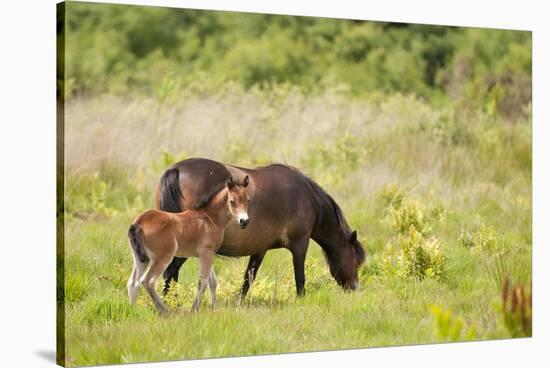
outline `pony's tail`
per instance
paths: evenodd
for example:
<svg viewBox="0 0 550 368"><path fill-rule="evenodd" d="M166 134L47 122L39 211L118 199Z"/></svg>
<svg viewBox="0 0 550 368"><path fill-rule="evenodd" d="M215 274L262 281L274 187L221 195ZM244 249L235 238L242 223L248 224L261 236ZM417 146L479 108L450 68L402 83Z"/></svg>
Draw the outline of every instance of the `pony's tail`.
<svg viewBox="0 0 550 368"><path fill-rule="evenodd" d="M143 235L143 231L140 225L135 223L130 226L128 232L128 236L132 251L138 260L142 263L146 263L150 260L146 253L144 245Z"/></svg>
<svg viewBox="0 0 550 368"><path fill-rule="evenodd" d="M180 187L179 182L179 170L176 168L171 168L166 171L162 176L160 180L160 209L163 211L177 213L182 211L180 204L180 201L183 197Z"/></svg>

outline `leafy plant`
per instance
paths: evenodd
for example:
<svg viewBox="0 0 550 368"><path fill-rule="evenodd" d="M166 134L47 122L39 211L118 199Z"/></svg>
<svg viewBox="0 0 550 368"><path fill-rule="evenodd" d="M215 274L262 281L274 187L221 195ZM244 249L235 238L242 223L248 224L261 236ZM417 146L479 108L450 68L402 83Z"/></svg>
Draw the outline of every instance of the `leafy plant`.
<svg viewBox="0 0 550 368"><path fill-rule="evenodd" d="M386 185L379 194L379 196L382 200L385 207L390 208L396 209L400 208L402 204L405 197L405 193L401 188L394 184L390 185Z"/></svg>
<svg viewBox="0 0 550 368"><path fill-rule="evenodd" d="M434 318L434 332L439 340L448 341L470 340L474 340L477 335L475 327L472 326L467 329L461 317L453 317L452 313L450 309L443 310L440 306L435 305L430 308Z"/></svg>
<svg viewBox="0 0 550 368"><path fill-rule="evenodd" d="M428 222L424 211L418 201L411 199L405 199L398 208L392 207L394 206L389 207L387 216L393 228L400 234L410 233L410 228L413 227L418 232L424 235L429 234L432 230Z"/></svg>
<svg viewBox="0 0 550 368"><path fill-rule="evenodd" d="M459 239L459 243L470 250L479 252L482 251L486 251L490 252L495 250L496 246L496 233L493 227L483 224L475 230L467 231L463 229L461 232Z"/></svg>
<svg viewBox="0 0 550 368"><path fill-rule="evenodd" d="M392 276L411 277L420 280L426 278L441 279L445 274L446 257L440 247L439 242L435 236L427 239L411 225L409 229L408 235L399 234L397 240L397 244L390 242L386 245L385 253L383 258L381 268L384 275Z"/></svg>
<svg viewBox="0 0 550 368"><path fill-rule="evenodd" d="M94 184L91 191L91 206L95 214L107 216L108 217L115 215L117 212L117 210L108 206L107 203L107 191L108 187L107 182L99 178L99 174L95 172L94 177Z"/></svg>

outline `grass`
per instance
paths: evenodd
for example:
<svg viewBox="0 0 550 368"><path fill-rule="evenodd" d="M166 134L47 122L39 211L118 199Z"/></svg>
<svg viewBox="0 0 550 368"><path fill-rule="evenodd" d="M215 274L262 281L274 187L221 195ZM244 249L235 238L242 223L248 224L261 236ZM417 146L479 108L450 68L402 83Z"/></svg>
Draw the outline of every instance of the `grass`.
<svg viewBox="0 0 550 368"><path fill-rule="evenodd" d="M483 111L464 115L452 107L438 108L411 96L394 95L356 98L330 91L309 97L294 89L263 92L228 85L214 95L168 95L160 107L155 99L124 99L108 96L72 99L66 106L66 228L65 232L66 360L69 366L106 364L429 343L460 340L478 340L513 337L505 325L499 307L502 283L507 274L514 284L531 283L531 116L508 122ZM319 247L311 240L306 263L306 297L296 299L290 252L283 250L269 251L244 305L237 298L247 259L217 258L215 264L219 282L219 308L209 310L207 297L199 314L189 313L198 278L197 261L191 258L182 269L180 280L166 299L173 312L168 318L159 318L144 290L134 308L127 303L126 282L133 266L125 232L139 211L152 207L152 190L162 171L174 161L198 155L249 167L278 161L296 166L319 182L336 199L367 250L367 262L360 270L361 290L348 294L339 289L329 274ZM426 239L435 239L446 260L439 277L414 278L403 272L384 272L387 243L399 246L398 236L412 226L421 226Z"/></svg>

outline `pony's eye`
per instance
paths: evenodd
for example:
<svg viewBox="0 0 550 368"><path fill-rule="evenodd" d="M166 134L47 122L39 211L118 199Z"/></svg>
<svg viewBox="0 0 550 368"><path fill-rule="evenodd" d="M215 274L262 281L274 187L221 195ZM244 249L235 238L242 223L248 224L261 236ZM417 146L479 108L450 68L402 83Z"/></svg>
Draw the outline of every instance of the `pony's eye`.
<svg viewBox="0 0 550 368"><path fill-rule="evenodd" d="M234 200L230 200L230 203L233 207L235 205L235 201Z"/></svg>

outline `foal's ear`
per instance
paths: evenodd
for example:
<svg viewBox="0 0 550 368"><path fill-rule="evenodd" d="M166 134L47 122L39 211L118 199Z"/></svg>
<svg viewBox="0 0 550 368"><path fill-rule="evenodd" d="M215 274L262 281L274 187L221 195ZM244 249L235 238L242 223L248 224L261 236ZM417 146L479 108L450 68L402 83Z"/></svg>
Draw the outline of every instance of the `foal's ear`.
<svg viewBox="0 0 550 368"><path fill-rule="evenodd" d="M234 181L232 176L230 176L227 181L227 185L228 189L232 189L235 185Z"/></svg>
<svg viewBox="0 0 550 368"><path fill-rule="evenodd" d="M249 176L247 175L244 180L243 185L243 187L247 187L249 183Z"/></svg>
<svg viewBox="0 0 550 368"><path fill-rule="evenodd" d="M350 237L350 241L351 243L355 243L357 239L357 231L353 231Z"/></svg>

